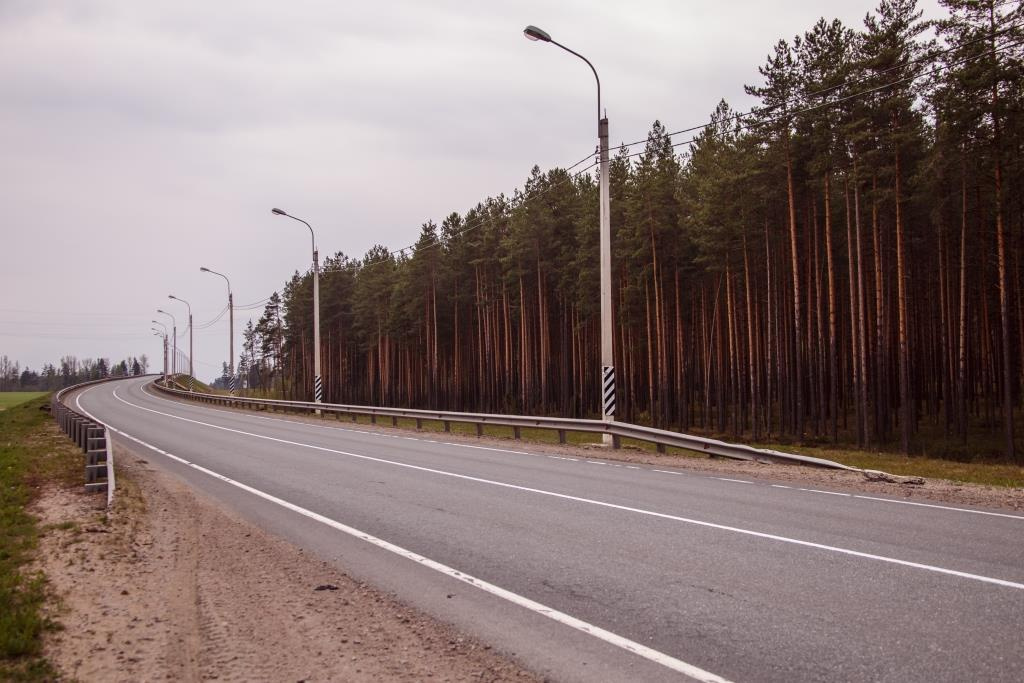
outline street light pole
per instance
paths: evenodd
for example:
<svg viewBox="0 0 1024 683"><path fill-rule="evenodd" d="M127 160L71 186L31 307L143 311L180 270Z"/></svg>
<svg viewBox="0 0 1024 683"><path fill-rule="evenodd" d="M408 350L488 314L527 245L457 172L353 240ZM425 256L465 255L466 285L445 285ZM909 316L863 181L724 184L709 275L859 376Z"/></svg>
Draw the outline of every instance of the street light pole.
<svg viewBox="0 0 1024 683"><path fill-rule="evenodd" d="M158 321L153 320L152 322L159 324L163 327L165 331L161 332L155 328L151 328L154 332L156 334L162 338L163 344L163 371L164 383L166 384L168 376L168 343L166 327Z"/></svg>
<svg viewBox="0 0 1024 683"><path fill-rule="evenodd" d="M204 267L200 267L200 271L217 275L225 279L228 289L229 325L229 389L230 395L234 396L236 392L236 381L234 369L233 330L234 332L233 311L233 296L230 281L227 276L223 274Z"/></svg>
<svg viewBox="0 0 1024 683"><path fill-rule="evenodd" d="M313 272L314 345L314 403L322 403L323 392L321 374L320 328L319 315L319 275L318 254L315 241L315 234L309 223L302 219L291 215L278 208L273 208L271 213L288 217L305 224L310 230L312 242ZM318 409L316 414L321 414Z"/></svg>
<svg viewBox="0 0 1024 683"><path fill-rule="evenodd" d="M173 315L161 309L157 309L157 312L167 316L171 318L173 335L172 334L173 344L173 351L171 363L172 369L172 374L177 374L177 357L176 340L177 336L176 329L176 320Z"/></svg>
<svg viewBox="0 0 1024 683"><path fill-rule="evenodd" d="M600 172L599 187L600 282L601 336L601 391L602 420L610 422L614 419L615 407L615 373L614 369L611 270L610 198L609 181L609 128L607 116L602 116L600 80L594 66L584 56L553 40L547 32L532 25L524 28L524 35L531 40L551 43L581 59L592 69L597 85L597 104ZM605 443L612 441L611 435L604 434Z"/></svg>
<svg viewBox="0 0 1024 683"><path fill-rule="evenodd" d="M168 298L182 302L187 306L188 316L189 338L189 391L193 390L194 373L193 366L193 332L193 322L190 303L173 295L168 295Z"/></svg>

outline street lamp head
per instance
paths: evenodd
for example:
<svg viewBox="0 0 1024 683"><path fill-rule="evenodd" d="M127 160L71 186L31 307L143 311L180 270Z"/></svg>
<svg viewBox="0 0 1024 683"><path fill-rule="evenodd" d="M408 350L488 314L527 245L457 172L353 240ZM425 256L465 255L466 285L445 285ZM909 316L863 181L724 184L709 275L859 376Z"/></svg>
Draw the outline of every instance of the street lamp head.
<svg viewBox="0 0 1024 683"><path fill-rule="evenodd" d="M173 295L168 295L168 298L171 299L176 299L178 298Z"/></svg>
<svg viewBox="0 0 1024 683"><path fill-rule="evenodd" d="M204 267L200 267L200 271L203 272L210 272L208 268Z"/></svg>
<svg viewBox="0 0 1024 683"><path fill-rule="evenodd" d="M551 36L543 30L533 25L529 25L523 31L526 38L532 41L552 42Z"/></svg>
<svg viewBox="0 0 1024 683"><path fill-rule="evenodd" d="M272 208L272 213L276 214L277 215L288 215L286 212L278 208Z"/></svg>
<svg viewBox="0 0 1024 683"><path fill-rule="evenodd" d="M168 314L166 312L161 309L156 309L156 312L164 314Z"/></svg>

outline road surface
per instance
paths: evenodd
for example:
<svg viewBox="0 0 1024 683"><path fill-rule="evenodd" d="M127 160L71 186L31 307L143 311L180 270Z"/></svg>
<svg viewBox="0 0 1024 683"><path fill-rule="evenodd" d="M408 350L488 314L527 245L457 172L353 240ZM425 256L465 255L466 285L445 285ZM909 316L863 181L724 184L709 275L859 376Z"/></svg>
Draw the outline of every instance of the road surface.
<svg viewBox="0 0 1024 683"><path fill-rule="evenodd" d="M532 453L525 443L496 448L444 442L444 436L393 430L371 431L326 420L322 425L168 400L148 386L149 378L97 384L71 400L120 432L114 439L276 534L515 657L527 667L556 680L907 681L1019 681L1024 662L1024 515L890 500L585 458Z"/></svg>

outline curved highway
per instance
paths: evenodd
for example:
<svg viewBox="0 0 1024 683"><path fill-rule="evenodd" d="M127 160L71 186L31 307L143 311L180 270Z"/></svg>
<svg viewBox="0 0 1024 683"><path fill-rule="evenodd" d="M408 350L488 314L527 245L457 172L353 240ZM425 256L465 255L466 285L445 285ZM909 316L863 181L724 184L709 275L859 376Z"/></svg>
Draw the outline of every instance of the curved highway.
<svg viewBox="0 0 1024 683"><path fill-rule="evenodd" d="M557 680L904 681L1017 681L1024 665L1024 515L899 501L582 458L555 457L516 443L506 449L443 442L443 436L395 430L369 431L339 423L310 424L275 415L249 414L170 400L157 394L145 378L106 383L86 389L70 400L117 430L115 443L178 475L241 514L351 574L396 594L398 598L479 637L537 672Z"/></svg>

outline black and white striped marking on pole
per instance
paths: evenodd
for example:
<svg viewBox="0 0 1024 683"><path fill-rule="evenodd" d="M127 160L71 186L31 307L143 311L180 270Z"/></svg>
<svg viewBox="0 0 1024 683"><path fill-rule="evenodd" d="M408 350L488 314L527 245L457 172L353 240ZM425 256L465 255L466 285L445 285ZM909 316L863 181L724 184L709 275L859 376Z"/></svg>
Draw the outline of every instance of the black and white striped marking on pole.
<svg viewBox="0 0 1024 683"><path fill-rule="evenodd" d="M603 412L604 416L609 417L613 416L615 412L615 372L613 366L602 366L602 380Z"/></svg>
<svg viewBox="0 0 1024 683"><path fill-rule="evenodd" d="M236 378L232 375L229 379L229 391L231 396L234 396L236 393Z"/></svg>
<svg viewBox="0 0 1024 683"><path fill-rule="evenodd" d="M320 376L315 376L314 382L315 402L320 403L322 402L323 392L322 385L322 381Z"/></svg>

